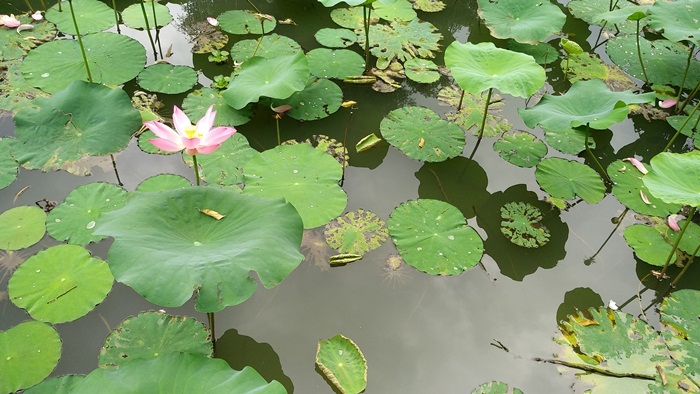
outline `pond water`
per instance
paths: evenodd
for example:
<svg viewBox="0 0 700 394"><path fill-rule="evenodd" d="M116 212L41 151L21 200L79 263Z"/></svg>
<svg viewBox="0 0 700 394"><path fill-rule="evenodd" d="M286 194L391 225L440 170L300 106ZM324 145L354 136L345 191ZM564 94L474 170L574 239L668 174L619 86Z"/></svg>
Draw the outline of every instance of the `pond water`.
<svg viewBox="0 0 700 394"><path fill-rule="evenodd" d="M594 206L583 201L560 213L555 207L542 212L561 221L546 248L530 250L497 239L499 223L485 223L504 202L543 200L546 196L535 180L533 168L518 168L504 161L491 147L495 139L484 139L472 162L463 157L443 163L423 164L385 143L360 154L353 147L365 135L379 132L379 123L390 110L409 105L427 106L442 115L450 109L437 101L437 90L452 83L445 75L435 84L421 85L408 81L396 92L381 95L365 85L342 84L344 99L357 101L357 109L343 109L323 120L300 122L286 117L281 120L282 139L304 139L320 133L342 141L349 120L350 167L346 169L343 187L348 196L347 211L367 208L385 220L399 203L418 198L439 198L459 207L485 242L485 254L479 266L454 277L430 276L405 265L394 271L386 260L398 251L390 241L358 261L341 267L329 267L328 257L336 253L323 244L323 228L305 231L302 249L306 259L277 288L257 290L249 300L216 313L217 354L236 368L252 364L264 377L281 381L290 393L325 393L333 390L314 365L317 342L341 333L356 342L369 362L367 393L467 393L486 381L497 380L512 384L527 393L571 393L572 375L561 376L556 366L531 360L536 357L550 358L555 349L552 338L557 331L557 322L576 309L605 305L612 299L630 315L645 315L652 324L659 321L653 305L657 292L645 289L652 281L639 282L652 267L638 260L621 235L625 227L634 222L634 212L626 213L619 227L612 221L626 209L610 194ZM191 301L179 308L165 308L151 304L127 286L116 284L108 297L92 312L74 322L56 325L64 345L61 360L52 375L86 374L97 367L97 356L106 335L122 320L141 311L165 309L170 314L192 316L206 323L206 315L195 310ZM231 65L217 66L207 62L207 55L192 55L181 26L233 9L250 9L248 1L195 1L166 3L175 21L159 31L163 50L172 44L171 63L189 65L202 70L198 80L206 87L215 75L231 73ZM17 181L0 191L0 212L44 199L61 202L74 187L94 181L116 182L109 160L92 169L92 177L78 177L67 173L20 170ZM637 155L647 161L667 143L671 128L663 121L647 121L638 115L596 134L597 154L605 166L615 159ZM314 0L253 1L262 11L280 20L290 18L299 26L280 25L275 32L295 39L306 51L320 46L312 36L321 27L335 27L326 8ZM419 12L419 18L434 24L442 35L441 49L455 40L472 42L493 41L486 27L479 23L476 1L448 0L446 10L435 13ZM146 178L164 172L194 177L179 156L145 155L134 142L115 158L125 190L131 191ZM47 235L39 244L14 256L0 255L0 331L29 319L28 315L8 300L6 289L13 267L22 259L58 242ZM258 151L276 146L275 122L269 110L259 109L250 123L236 127ZM563 32L583 46L594 44L598 30L570 16L562 0L561 7L568 17ZM502 114L518 129L527 130L543 139L543 131L526 128L516 110L526 106L525 100L503 95L506 105ZM548 71L547 93L568 89L558 61ZM122 32L143 42L150 62L154 61L146 33L123 27ZM700 271L694 266L678 286L697 288ZM106 259L111 240L87 245L96 256ZM22 1L0 3L0 13L18 13L26 7ZM158 95L167 109L182 102L184 95ZM14 135L10 116L0 118L0 136ZM468 156L476 142L470 130L464 155ZM548 157L575 158L550 149ZM131 81L124 88L129 91L139 88ZM434 63L444 64L440 52ZM118 1L119 10L130 3ZM227 49L237 38L233 35Z"/></svg>

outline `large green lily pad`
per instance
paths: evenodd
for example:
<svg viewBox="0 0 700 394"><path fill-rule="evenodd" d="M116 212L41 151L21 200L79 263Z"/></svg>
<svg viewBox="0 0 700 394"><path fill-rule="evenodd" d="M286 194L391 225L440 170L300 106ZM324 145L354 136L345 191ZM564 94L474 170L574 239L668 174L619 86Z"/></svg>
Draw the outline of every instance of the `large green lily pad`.
<svg viewBox="0 0 700 394"><path fill-rule="evenodd" d="M105 84L120 85L136 77L143 68L146 61L146 51L142 44L131 38L115 33L95 33L82 38L85 48L92 77L92 82ZM87 74L78 42L71 40L57 40L46 43L31 51L23 63L22 70L24 77L28 83L50 93L55 93L66 87L74 80L88 81ZM114 21L113 12L110 17Z"/></svg>
<svg viewBox="0 0 700 394"><path fill-rule="evenodd" d="M8 138L0 138L0 189L4 188L13 183L16 178L19 164L18 163L13 156L11 152L11 146L14 142L14 139Z"/></svg>
<svg viewBox="0 0 700 394"><path fill-rule="evenodd" d="M145 8L148 22L148 28L153 29L157 27L162 27L172 22L172 16L170 15L168 7L159 3L155 0L147 0L142 3ZM141 4L137 3L138 4L133 4L125 8L121 15L125 25L134 29L146 29L146 21L145 21ZM155 9L155 20L154 17L154 7Z"/></svg>
<svg viewBox="0 0 700 394"><path fill-rule="evenodd" d="M244 135L236 132L233 136L224 141L218 149L211 153L206 155L198 155L197 160L200 167L200 178L209 183L215 183L224 186L237 186L243 184L243 178L242 167L253 157L259 153L249 145L248 141ZM183 152L183 158L189 166L193 166L193 162L191 156Z"/></svg>
<svg viewBox="0 0 700 394"><path fill-rule="evenodd" d="M203 89L193 91L183 100L182 109L187 114L190 119L201 119L211 105L214 105L214 110L217 111L214 125L219 126L238 126L247 123L253 115L252 109L248 106L238 110L234 109L225 102L221 93L218 89L208 88L201 88Z"/></svg>
<svg viewBox="0 0 700 394"><path fill-rule="evenodd" d="M244 10L230 10L223 13L217 17L221 29L231 34L243 35L248 34L254 34L259 35L265 33L270 33L276 26L277 22L275 18L268 19L256 14L252 11Z"/></svg>
<svg viewBox="0 0 700 394"><path fill-rule="evenodd" d="M516 166L528 168L537 165L544 156L546 156L548 150L546 144L539 140L533 135L526 132L519 131L505 134L499 140L494 143L494 149L503 159Z"/></svg>
<svg viewBox="0 0 700 394"><path fill-rule="evenodd" d="M98 362L100 367L117 366L134 360L151 359L170 353L177 352L201 355L211 357L213 350L209 331L202 323L191 317L169 315L163 312L149 311L127 318L111 331L105 340L104 344L100 351Z"/></svg>
<svg viewBox="0 0 700 394"><path fill-rule="evenodd" d="M325 48L318 48L310 51L306 54L311 74L318 77L343 79L347 76L361 75L364 70L364 59L358 53L345 49L334 50Z"/></svg>
<svg viewBox="0 0 700 394"><path fill-rule="evenodd" d="M72 0L72 5L79 30L81 35L88 35L106 30L115 25L114 10L99 0ZM62 5L62 12L59 11L59 5L55 4L48 9L46 13L46 19L55 24L57 29L61 32L68 35L77 35L68 2Z"/></svg>
<svg viewBox="0 0 700 394"><path fill-rule="evenodd" d="M30 387L40 382L47 377L58 363L61 352L61 341L58 333L49 325L35 321L27 321L0 333L0 373L2 377L0 381L0 392L7 393Z"/></svg>
<svg viewBox="0 0 700 394"><path fill-rule="evenodd" d="M547 158L538 164L536 169L535 176L537 181L542 188L553 197L569 200L573 199L577 195L590 204L595 204L604 198L606 189L603 181L596 171L584 164L559 158Z"/></svg>
<svg viewBox="0 0 700 394"><path fill-rule="evenodd" d="M443 38L435 26L428 22L422 21L416 18L409 22L395 21L391 22L390 25L379 24L370 26L370 50L372 54L378 58L392 59L395 58L402 62L415 57L428 58L433 58L439 49L438 41ZM358 38L358 44L364 48L365 42L364 32L356 31Z"/></svg>
<svg viewBox="0 0 700 394"><path fill-rule="evenodd" d="M673 2L658 1L654 3L648 10L649 19L648 24L653 30L661 31L663 36L672 41L680 42L685 41L692 43L696 46L700 46L700 19L696 16L700 15L700 3L696 0L677 0Z"/></svg>
<svg viewBox="0 0 700 394"><path fill-rule="evenodd" d="M527 203L519 202L511 202L504 205L501 209L501 217L503 220L501 223L501 232L514 244L528 248L536 248L545 245L550 240L550 233L548 229L540 223L543 217L541 211L537 208Z"/></svg>
<svg viewBox="0 0 700 394"><path fill-rule="evenodd" d="M400 204L391 214L388 221L389 232L401 256L408 264L421 271L433 275L455 275L474 267L480 260L483 254L483 241L474 229L468 226L464 217L456 207L442 201L427 199L419 199Z"/></svg>
<svg viewBox="0 0 700 394"><path fill-rule="evenodd" d="M649 173L642 178L644 184L649 190L652 195L667 203L689 205L693 207L700 207L700 183L697 182L700 177L700 151L692 151L687 153L682 154L662 152L653 157L650 162L652 167Z"/></svg>
<svg viewBox="0 0 700 394"><path fill-rule="evenodd" d="M329 339L319 341L316 356L316 363L319 368L324 374L337 388L342 393L359 393L365 390L367 383L367 361L357 345L350 339L340 334Z"/></svg>
<svg viewBox="0 0 700 394"><path fill-rule="evenodd" d="M109 249L108 259L111 270L117 280L131 287L149 301L162 306L180 306L188 300L196 289L195 309L204 312L216 312L229 305L239 304L251 296L257 287L248 272L256 270L260 282L267 288L274 287L301 263L303 257L298 251L303 230L301 219L292 206L283 202L243 195L234 191L209 187L195 187L185 189L157 192L134 192L128 203L121 209L103 214L95 231L99 234L112 236L116 239ZM206 214L204 210L212 211L224 216L220 220Z"/></svg>
<svg viewBox="0 0 700 394"><path fill-rule="evenodd" d="M45 223L46 217L46 213L40 208L33 206L20 206L8 210L0 214L0 249L5 250L17 250L29 247L40 241L46 231Z"/></svg>
<svg viewBox="0 0 700 394"><path fill-rule="evenodd" d="M615 197L624 205L638 213L648 215L664 217L672 213L678 212L681 207L679 204L668 204L651 194L642 181L644 174L629 162L618 160L609 165L607 169L608 174L613 183L612 191ZM648 199L649 205L643 200L642 194Z"/></svg>
<svg viewBox="0 0 700 394"><path fill-rule="evenodd" d="M284 114L298 120L318 120L329 116L337 111L341 106L343 97L343 93L340 87L335 83L327 79L310 77L308 82L303 90L293 93L290 97L279 100L273 100L273 106L290 105L292 108Z"/></svg>
<svg viewBox="0 0 700 394"><path fill-rule="evenodd" d="M638 224L634 224L626 228L624 232L624 237L628 245L633 248L638 258L647 263L656 266L664 266L667 258L671 253L672 247L657 230L649 226ZM671 262L675 262L677 255L672 256Z"/></svg>
<svg viewBox="0 0 700 394"><path fill-rule="evenodd" d="M49 378L34 386L29 389L24 391L25 394L70 394L72 391L72 387L84 378L84 375L64 375L64 376Z"/></svg>
<svg viewBox="0 0 700 394"><path fill-rule="evenodd" d="M231 58L238 63L243 62L254 56L270 59L274 57L292 55L303 52L299 44L292 39L286 36L279 35L273 33L257 39L242 40L235 43L231 49Z"/></svg>
<svg viewBox="0 0 700 394"><path fill-rule="evenodd" d="M491 88L497 89L503 93L525 98L529 97L542 87L545 81L545 70L535 62L533 57L521 53L495 47L493 43L463 44L455 41L445 49L445 64L450 69L455 80L465 91L476 94Z"/></svg>
<svg viewBox="0 0 700 394"><path fill-rule="evenodd" d="M112 184L103 182L96 182L80 186L70 192L64 202L55 207L49 214L47 218L47 231L51 236L60 241L66 241L72 244L83 245L93 242L97 242L106 237L94 235L93 230L102 213L121 208L127 202L127 192L122 188Z"/></svg>
<svg viewBox="0 0 700 394"><path fill-rule="evenodd" d="M122 89L113 89L97 84L92 84L81 81L74 81L69 87L55 94L50 98L37 98L34 102L37 108L30 107L19 111L15 117L17 143L14 147L15 158L26 168L31 169L53 170L89 155L94 156L106 155L118 152L127 146L131 136L141 127L141 118L139 112L133 107L127 94Z"/></svg>
<svg viewBox="0 0 700 394"><path fill-rule="evenodd" d="M8 284L8 291L11 301L19 307L24 309L34 318L41 321L53 323L61 323L76 320L89 312L106 297L112 287L113 277L107 264L98 258L93 258L87 250L82 247L74 245L57 245L42 251L31 257L18 267Z"/></svg>
<svg viewBox="0 0 700 394"><path fill-rule="evenodd" d="M304 228L313 228L325 224L342 213L347 203L347 196L338 183L342 175L342 166L331 156L306 144L282 145L255 156L244 166L244 194L248 194L273 198L284 198L296 208L303 220Z"/></svg>
<svg viewBox="0 0 700 394"><path fill-rule="evenodd" d="M72 394L93 394L97 386L102 394L147 393L191 394L196 393L219 394L247 394L251 393L280 394L287 393L283 385L276 381L268 383L254 368L246 367L240 371L232 370L225 360L195 354L177 353L170 353L151 359L136 360L116 367L99 368L93 371L73 387Z"/></svg>
<svg viewBox="0 0 700 394"><path fill-rule="evenodd" d="M566 21L566 17L559 7L548 1L534 0L478 0L479 7L478 12L480 17L484 19L486 25L493 37L501 39L512 38L521 43L537 44L560 31Z"/></svg>
<svg viewBox="0 0 700 394"><path fill-rule="evenodd" d="M392 111L383 119L380 125L382 136L392 145L413 159L429 162L436 162L443 161L461 154L465 145L465 134L459 126L441 119L438 114L428 108L418 107L403 107Z"/></svg>
<svg viewBox="0 0 700 394"><path fill-rule="evenodd" d="M147 67L140 72L137 79L138 84L144 89L153 92L172 94L176 94L183 93L191 89L198 82L198 76L196 71L190 67L181 65L177 66L165 63L158 63Z"/></svg>
<svg viewBox="0 0 700 394"><path fill-rule="evenodd" d="M251 102L257 102L262 96L279 99L285 99L289 97L295 92L303 90L310 75L307 59L302 52L292 55L280 56L269 59L258 57L249 58L235 73L227 89L222 94L227 103L235 109L241 109Z"/></svg>
<svg viewBox="0 0 700 394"><path fill-rule="evenodd" d="M340 253L349 254L362 255L381 246L387 240L388 234L385 222L375 214L370 211L361 209L349 212L341 216L326 224L324 234L328 245L335 249Z"/></svg>
<svg viewBox="0 0 700 394"><path fill-rule="evenodd" d="M674 292L662 301L660 309L660 317L663 333L672 356L682 367L684 373L697 382L700 377L700 327L697 323L700 312L700 290L684 289Z"/></svg>

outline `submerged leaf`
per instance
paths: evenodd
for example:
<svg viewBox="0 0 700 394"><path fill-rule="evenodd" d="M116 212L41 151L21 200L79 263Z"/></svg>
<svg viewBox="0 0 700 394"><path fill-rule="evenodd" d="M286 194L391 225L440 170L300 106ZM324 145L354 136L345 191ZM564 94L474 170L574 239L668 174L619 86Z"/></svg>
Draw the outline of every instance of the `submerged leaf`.
<svg viewBox="0 0 700 394"><path fill-rule="evenodd" d="M512 202L504 205L501 209L501 216L503 220L501 223L501 232L512 242L517 245L529 248L536 248L544 245L549 242L550 234L548 229L541 224L542 214L540 210L527 203L521 203Z"/></svg>
<svg viewBox="0 0 700 394"><path fill-rule="evenodd" d="M328 245L342 253L346 253L362 255L377 248L387 240L388 234L385 222L375 214L369 211L359 210L349 212L341 216L326 224L324 233Z"/></svg>

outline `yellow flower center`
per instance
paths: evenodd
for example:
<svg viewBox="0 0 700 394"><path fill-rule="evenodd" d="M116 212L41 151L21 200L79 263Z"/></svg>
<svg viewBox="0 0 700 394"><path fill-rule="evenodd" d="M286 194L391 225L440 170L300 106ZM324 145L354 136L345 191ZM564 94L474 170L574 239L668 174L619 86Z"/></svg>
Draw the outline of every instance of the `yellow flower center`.
<svg viewBox="0 0 700 394"><path fill-rule="evenodd" d="M188 139L196 138L200 138L202 137L201 133L196 133L197 129L195 125L191 125L186 127L184 131Z"/></svg>

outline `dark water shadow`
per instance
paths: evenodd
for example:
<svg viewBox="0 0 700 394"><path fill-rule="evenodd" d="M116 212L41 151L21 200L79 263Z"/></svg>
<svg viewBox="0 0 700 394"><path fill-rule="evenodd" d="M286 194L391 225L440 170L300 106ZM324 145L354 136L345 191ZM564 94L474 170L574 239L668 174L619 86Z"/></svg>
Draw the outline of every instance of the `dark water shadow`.
<svg viewBox="0 0 700 394"><path fill-rule="evenodd" d="M484 243L485 253L492 257L498 265L502 274L516 281L522 281L524 277L533 273L539 268L548 269L552 268L566 256L565 245L569 231L568 226L561 220L559 211L545 202L539 200L535 193L527 190L527 185L519 184L510 187L505 191L492 194L487 201L476 209L478 225L487 232L488 237ZM503 205L510 202L521 202L528 203L542 211L543 218L541 222L550 232L550 241L542 247L530 249L513 244L501 233L500 226L502 220L500 210Z"/></svg>
<svg viewBox="0 0 700 394"><path fill-rule="evenodd" d="M605 305L600 295L588 287L578 287L565 293L563 302L557 310L556 317L557 324L564 320L566 320L568 315L577 315L580 310L588 319L593 318L587 310L592 307L599 307Z"/></svg>
<svg viewBox="0 0 700 394"><path fill-rule="evenodd" d="M278 354L274 350L271 345L264 343L259 343L252 338L238 333L237 329L229 329L216 341L216 357L225 360L234 370L241 370L246 366L252 367L263 377L268 381L276 380L282 384L290 394L294 392L294 386L291 379L284 374Z"/></svg>

